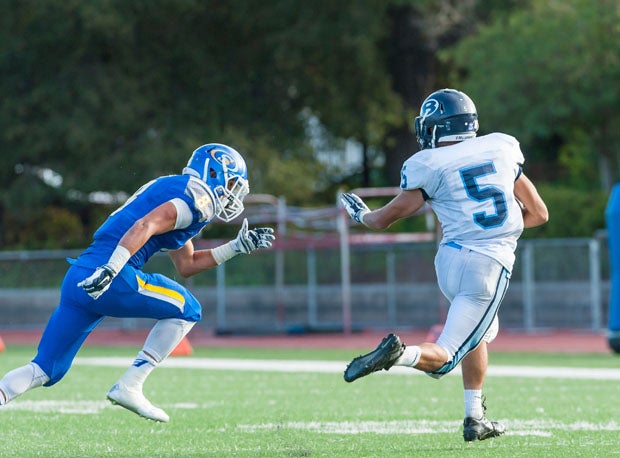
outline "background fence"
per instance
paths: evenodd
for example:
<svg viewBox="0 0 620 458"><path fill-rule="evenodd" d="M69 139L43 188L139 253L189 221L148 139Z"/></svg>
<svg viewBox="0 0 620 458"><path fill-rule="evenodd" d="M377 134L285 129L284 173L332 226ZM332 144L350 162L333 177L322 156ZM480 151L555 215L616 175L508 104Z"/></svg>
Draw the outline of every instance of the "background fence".
<svg viewBox="0 0 620 458"><path fill-rule="evenodd" d="M203 304L205 318L200 326L210 328L219 333L264 333L342 330L349 318L351 329L374 328L416 329L427 328L442 321L448 305L436 285L433 261L436 249L436 241L348 244L345 263L340 245L316 243L293 247L281 245L274 249L236 258L211 271L200 274L186 281L176 277L172 264L166 255L154 256L144 270L161 272L186 284ZM499 311L502 328L529 332L552 328L567 328L597 331L606 328L609 291L609 264L605 237L600 238L520 240L510 288ZM78 256L77 251L0 251L0 329L34 328L43 326L58 301L60 284L67 267L65 258ZM103 326L141 327L141 320L124 320L107 318ZM349 266L344 274L343 263ZM346 283L342 276L350 276Z"/></svg>

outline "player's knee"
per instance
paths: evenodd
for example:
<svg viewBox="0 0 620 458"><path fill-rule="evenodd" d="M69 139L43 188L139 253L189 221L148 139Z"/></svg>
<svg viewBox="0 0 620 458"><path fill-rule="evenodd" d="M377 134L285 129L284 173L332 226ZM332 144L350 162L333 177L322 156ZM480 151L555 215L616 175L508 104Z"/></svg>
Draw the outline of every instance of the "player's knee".
<svg viewBox="0 0 620 458"><path fill-rule="evenodd" d="M491 343L497 337L499 329L499 321L497 316L496 315L491 325L485 334L482 340L487 343Z"/></svg>
<svg viewBox="0 0 620 458"><path fill-rule="evenodd" d="M201 305L197 299L193 295L189 294L186 298L185 305L181 319L190 322L194 323L199 322L202 318L202 309Z"/></svg>
<svg viewBox="0 0 620 458"><path fill-rule="evenodd" d="M438 379L442 378L446 374L453 370L456 365L458 364L458 360L455 360L455 354L450 351L449 349L444 346L438 344L434 347L436 348L436 353L435 358L439 367L433 371L426 372L426 374L433 378Z"/></svg>
<svg viewBox="0 0 620 458"><path fill-rule="evenodd" d="M66 374L70 368L70 365L65 365L67 364L51 361L41 361L36 358L30 363L36 365L41 371L44 376L43 386L51 386L55 384L63 378Z"/></svg>

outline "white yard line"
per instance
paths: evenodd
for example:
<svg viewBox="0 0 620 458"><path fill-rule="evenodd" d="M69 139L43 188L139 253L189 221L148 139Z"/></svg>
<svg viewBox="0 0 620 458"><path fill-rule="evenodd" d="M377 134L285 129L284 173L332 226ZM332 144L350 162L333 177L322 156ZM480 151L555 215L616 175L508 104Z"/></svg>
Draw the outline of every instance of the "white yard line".
<svg viewBox="0 0 620 458"><path fill-rule="evenodd" d="M355 435L368 433L398 435L454 433L461 430L462 420L449 421L419 420L384 421L333 421L287 422L248 424L229 424L205 432L241 434L255 434L262 431L301 430L319 434ZM186 368L204 370L219 370L324 373L341 374L347 363L331 361L264 360L173 357L165 361L162 366L170 368ZM507 427L506 435L552 437L559 431L609 431L615 433L620 430L620 423L613 421L595 423L582 421L576 422L565 422L548 419L514 419L500 419ZM559 367L505 366L490 366L489 376L608 380L620 380L620 370ZM121 409L104 400L82 400L78 401L60 400L34 401L18 399L0 409L0 413L14 411L80 415L97 415L108 409ZM132 363L133 358L117 357L81 357L74 360L77 366L126 367ZM174 403L160 405L166 409L196 409L208 411L222 407L218 402L205 403ZM415 375L421 372L398 367L390 369L390 373ZM451 373L458 374L458 370Z"/></svg>
<svg viewBox="0 0 620 458"><path fill-rule="evenodd" d="M162 367L216 370L257 371L280 372L343 373L347 363L334 361L263 360L249 359L229 359L185 357L172 357L163 362ZM550 367L522 366L501 366L491 365L488 369L487 376L538 378L576 379L605 380L620 380L620 369L606 368ZM131 364L133 358L113 357L77 357L74 364L86 366L125 367ZM422 372L402 367L392 367L390 374L422 375ZM454 375L460 374L459 367L450 373ZM388 374L384 370L379 374Z"/></svg>
<svg viewBox="0 0 620 458"><path fill-rule="evenodd" d="M354 435L366 433L400 435L454 433L461 430L461 419L449 421L429 420L369 421L347 421L337 422L333 421L287 422L248 424L230 424L212 429L207 429L204 433L241 433L252 434L264 431L302 430L320 434L331 434ZM506 435L552 437L555 431L606 431L613 432L620 431L620 424L614 421L595 423L582 421L570 423L552 420L500 419L507 427ZM81 415L97 415L108 409L121 409L105 401L70 401L66 400L32 401L19 399L1 408L0 412L13 411ZM196 409L205 410L218 409L217 404L177 403L175 404L162 404L161 407L168 409Z"/></svg>

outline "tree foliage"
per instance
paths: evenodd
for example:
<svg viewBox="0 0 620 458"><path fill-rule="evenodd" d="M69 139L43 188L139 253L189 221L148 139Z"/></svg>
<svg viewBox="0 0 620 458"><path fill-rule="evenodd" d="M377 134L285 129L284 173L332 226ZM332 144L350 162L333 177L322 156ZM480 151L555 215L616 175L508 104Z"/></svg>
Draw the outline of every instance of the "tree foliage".
<svg viewBox="0 0 620 458"><path fill-rule="evenodd" d="M131 192L154 176L179 172L195 146L216 140L237 148L249 162L251 191L285 196L291 204L333 203L335 189L341 184L396 185L403 160L416 150L410 122L424 97L437 88L451 86L467 91L477 103L484 131L499 130L514 134L521 140L535 179L559 180L585 190L600 181L605 187L620 175L618 110L620 70L620 12L615 0L527 0L359 0L355 2L268 0L0 0L0 94L0 179L4 185L0 201L0 242L3 246L50 245L44 239L54 239L61 246L79 246L109 210L75 199L95 190ZM326 144L352 138L364 147L367 167L373 167L372 159L385 159L384 166L346 177L325 166L315 155L316 131ZM40 180L49 168L61 174L63 181L52 188ZM46 221L62 229L42 229Z"/></svg>
<svg viewBox="0 0 620 458"><path fill-rule="evenodd" d="M620 9L616 0L565 0L561 1L531 0L526 8L515 9L512 13L480 28L477 33L466 38L444 53L444 59L455 64L458 72L452 76L477 103L482 129L507 131L518 137L533 160L563 167L563 173L555 177L575 186L588 188L594 186L608 190L613 181L620 178L620 113L617 108L620 97Z"/></svg>
<svg viewBox="0 0 620 458"><path fill-rule="evenodd" d="M152 176L179 172L194 147L217 140L238 148L248 161L252 191L286 195L292 202L311 201L317 183L331 184L320 164L315 161L306 128L309 116L318 118L335 137L356 137L378 146L389 126L403 118L399 99L392 90L378 44L385 33L385 2L373 0L344 4L325 0L314 2L218 0L102 0L85 2L78 0L4 0L0 34L0 70L4 76L0 83L3 103L0 109L0 177L4 186L2 205L4 243L18 241L16 221L22 211L20 183L39 183L33 176L15 173L47 167L63 175L62 190L32 196L32 213L54 204L67 206L66 191L122 190L129 193Z"/></svg>

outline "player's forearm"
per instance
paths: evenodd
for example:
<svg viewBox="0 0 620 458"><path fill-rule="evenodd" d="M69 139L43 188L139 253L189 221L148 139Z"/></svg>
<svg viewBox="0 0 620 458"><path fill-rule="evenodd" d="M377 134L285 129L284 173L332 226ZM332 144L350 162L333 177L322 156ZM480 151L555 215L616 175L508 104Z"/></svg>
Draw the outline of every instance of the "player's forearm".
<svg viewBox="0 0 620 458"><path fill-rule="evenodd" d="M178 273L185 278L187 278L215 267L218 265L214 258L210 249L206 249L202 250L198 250L190 253L169 252L174 265Z"/></svg>
<svg viewBox="0 0 620 458"><path fill-rule="evenodd" d="M365 214L363 220L365 225L372 229L378 230L382 230L387 228L395 222L403 218L408 217L416 213L424 203L421 193L414 191L405 191L397 195L394 199L384 206Z"/></svg>
<svg viewBox="0 0 620 458"><path fill-rule="evenodd" d="M378 230L382 230L387 228L391 225L393 221L389 218L387 218L385 213L382 209L378 209L365 214L363 220L364 225L371 229Z"/></svg>
<svg viewBox="0 0 620 458"><path fill-rule="evenodd" d="M522 207L524 226L526 228L536 227L547 222L549 218L547 207L533 183L522 173L515 183L514 188L514 192L515 196Z"/></svg>

